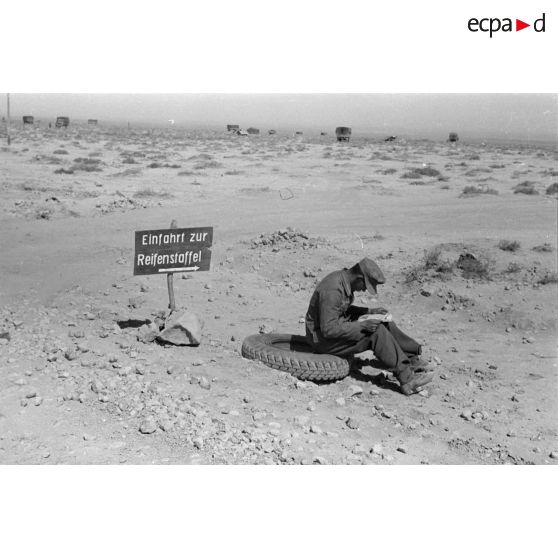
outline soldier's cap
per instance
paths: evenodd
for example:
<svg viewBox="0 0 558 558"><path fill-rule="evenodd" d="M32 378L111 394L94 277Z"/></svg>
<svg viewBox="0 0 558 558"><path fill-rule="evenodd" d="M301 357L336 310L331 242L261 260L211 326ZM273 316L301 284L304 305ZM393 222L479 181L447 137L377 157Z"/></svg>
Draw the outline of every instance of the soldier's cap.
<svg viewBox="0 0 558 558"><path fill-rule="evenodd" d="M377 294L376 284L384 284L386 280L379 266L371 258L363 258L358 264L362 272L367 291L371 294Z"/></svg>

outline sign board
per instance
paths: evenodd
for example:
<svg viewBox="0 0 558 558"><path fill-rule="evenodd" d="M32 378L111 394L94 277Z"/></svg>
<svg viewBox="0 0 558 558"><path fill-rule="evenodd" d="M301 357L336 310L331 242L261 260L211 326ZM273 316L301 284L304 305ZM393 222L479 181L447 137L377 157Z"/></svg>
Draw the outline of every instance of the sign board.
<svg viewBox="0 0 558 558"><path fill-rule="evenodd" d="M210 266L212 241L213 237L213 227L198 227L200 228L168 229L145 231L135 231L135 238L134 275L160 274L178 272L185 272L208 271Z"/></svg>

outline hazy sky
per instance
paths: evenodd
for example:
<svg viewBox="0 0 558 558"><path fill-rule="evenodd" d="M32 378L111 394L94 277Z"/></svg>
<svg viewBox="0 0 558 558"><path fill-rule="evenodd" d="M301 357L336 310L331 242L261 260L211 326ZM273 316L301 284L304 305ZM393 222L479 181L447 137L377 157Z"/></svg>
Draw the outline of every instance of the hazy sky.
<svg viewBox="0 0 558 558"><path fill-rule="evenodd" d="M59 115L64 115L76 120L95 118L105 122L126 122L164 126L173 118L177 127L199 127L208 126L221 128L228 123L287 131L298 130L310 132L322 130L330 131L338 125L352 126L354 135L392 134L434 139L446 138L449 131L457 131L462 139L495 139L556 141L558 136L558 95L544 94L265 94L258 95L221 94L11 94L11 113L14 120L27 113L42 119L52 119ZM6 115L5 94L0 103L0 113Z"/></svg>

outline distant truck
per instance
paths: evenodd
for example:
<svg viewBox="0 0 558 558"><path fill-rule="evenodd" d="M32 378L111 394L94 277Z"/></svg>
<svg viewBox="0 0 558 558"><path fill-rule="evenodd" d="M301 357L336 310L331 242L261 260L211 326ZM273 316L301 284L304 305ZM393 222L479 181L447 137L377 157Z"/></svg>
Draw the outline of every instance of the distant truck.
<svg viewBox="0 0 558 558"><path fill-rule="evenodd" d="M29 116L24 116L22 117L23 121L23 124L26 125L26 124L33 125L34 123L34 118L35 117L27 115Z"/></svg>
<svg viewBox="0 0 558 558"><path fill-rule="evenodd" d="M457 133L452 132L452 133L449 134L448 141L454 143L452 142L457 142L459 139L459 137Z"/></svg>
<svg viewBox="0 0 558 558"><path fill-rule="evenodd" d="M227 124L227 131L230 132L237 132L239 129L240 131L240 126L236 124Z"/></svg>
<svg viewBox="0 0 558 558"><path fill-rule="evenodd" d="M57 128L61 128L63 127L67 128L69 125L70 121L69 117L63 116L58 116L56 119L55 123L55 127Z"/></svg>
<svg viewBox="0 0 558 558"><path fill-rule="evenodd" d="M274 135L276 134L276 130L272 129L270 129L269 131L268 129L268 134L270 135Z"/></svg>
<svg viewBox="0 0 558 558"><path fill-rule="evenodd" d="M335 131L337 139L337 141L350 141L350 137L353 130L349 127L337 127Z"/></svg>
<svg viewBox="0 0 558 558"><path fill-rule="evenodd" d="M260 133L260 130L256 128L251 127L247 129L247 133L251 135L256 135Z"/></svg>
<svg viewBox="0 0 558 558"><path fill-rule="evenodd" d="M98 124L98 120L96 119L88 119L87 123L89 124L87 125L96 125Z"/></svg>

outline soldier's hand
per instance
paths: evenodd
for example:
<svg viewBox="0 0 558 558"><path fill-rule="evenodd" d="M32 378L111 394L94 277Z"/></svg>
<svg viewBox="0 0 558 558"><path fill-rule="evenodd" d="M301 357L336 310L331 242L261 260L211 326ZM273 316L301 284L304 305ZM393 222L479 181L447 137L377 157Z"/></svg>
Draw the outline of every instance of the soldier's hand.
<svg viewBox="0 0 558 558"><path fill-rule="evenodd" d="M368 319L370 320L365 320L361 322L361 330L366 333L374 333L381 322L380 320Z"/></svg>
<svg viewBox="0 0 558 558"><path fill-rule="evenodd" d="M373 314L387 314L388 312L388 310L382 307L377 307L379 308L371 308L368 313Z"/></svg>

